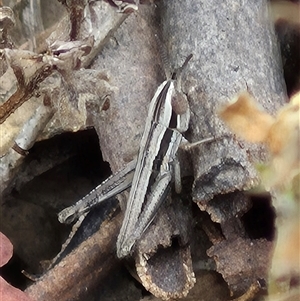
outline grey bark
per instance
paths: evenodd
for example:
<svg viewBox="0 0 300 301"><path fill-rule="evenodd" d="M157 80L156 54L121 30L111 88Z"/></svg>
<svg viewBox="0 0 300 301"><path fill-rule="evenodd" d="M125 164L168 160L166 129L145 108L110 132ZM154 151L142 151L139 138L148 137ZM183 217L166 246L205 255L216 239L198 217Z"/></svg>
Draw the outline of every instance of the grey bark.
<svg viewBox="0 0 300 301"><path fill-rule="evenodd" d="M253 166L256 161L262 161L266 159L265 153L261 146L251 145L236 139L227 129L217 115L218 108L232 99L237 93L247 90L254 96L264 109L272 114L285 102L286 95L278 47L272 24L269 20L267 9L267 1L226 1L221 3L208 1L178 1L162 1L162 17L163 31L171 57L171 61L177 66L187 54L193 53L193 60L183 81L185 90L188 96L192 114L188 136L189 140L196 141L212 136L216 138L215 142L201 145L192 151L192 156L195 180L194 185L193 196L195 201L209 201L214 195L226 193L236 190L243 190L254 186L258 180L257 173Z"/></svg>

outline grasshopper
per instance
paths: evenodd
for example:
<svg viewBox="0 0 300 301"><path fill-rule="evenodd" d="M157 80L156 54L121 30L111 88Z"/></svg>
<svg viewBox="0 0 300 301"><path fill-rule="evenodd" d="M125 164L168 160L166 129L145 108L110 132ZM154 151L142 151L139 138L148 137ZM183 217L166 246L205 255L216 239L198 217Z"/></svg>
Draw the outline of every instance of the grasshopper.
<svg viewBox="0 0 300 301"><path fill-rule="evenodd" d="M190 116L190 112L188 102L186 97L181 91L181 73L193 55L189 55L186 59L182 67L168 79L163 82L157 89L154 96L151 101L144 131L140 144L137 159L129 163L125 168L113 175L93 190L86 196L75 204L61 211L58 215L59 221L63 223L69 223L91 209L95 205L123 191L131 186L130 192L126 207L124 218L117 241L117 257L122 258L128 256L131 252L136 242L141 236L155 217L156 212L167 195L174 174L176 179L180 179L176 162L176 154L180 145L185 139L182 135L188 128ZM175 183L176 192L180 192L180 185Z"/></svg>

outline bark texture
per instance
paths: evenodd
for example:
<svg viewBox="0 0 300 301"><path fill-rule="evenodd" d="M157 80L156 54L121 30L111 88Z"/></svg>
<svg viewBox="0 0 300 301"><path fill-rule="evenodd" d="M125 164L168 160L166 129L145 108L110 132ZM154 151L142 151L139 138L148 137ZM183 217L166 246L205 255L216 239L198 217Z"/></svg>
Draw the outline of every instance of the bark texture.
<svg viewBox="0 0 300 301"><path fill-rule="evenodd" d="M272 114L286 101L286 93L283 79L278 47L272 24L268 21L267 6L266 1L227 1L220 3L205 1L178 1L162 1L161 11L164 36L174 65L179 65L188 54L193 53L193 60L189 66L183 81L183 89L187 93L192 113L188 138L192 141L197 141L207 137L216 137L216 142L204 144L193 150L192 156L195 180L194 185L193 196L195 201L209 201L214 195L227 193L237 189L241 190L253 187L258 181L257 174L253 166L253 162L266 160L265 153L261 147L238 141L230 133L217 116L218 108L232 99L237 93L247 90L258 100L262 107Z"/></svg>

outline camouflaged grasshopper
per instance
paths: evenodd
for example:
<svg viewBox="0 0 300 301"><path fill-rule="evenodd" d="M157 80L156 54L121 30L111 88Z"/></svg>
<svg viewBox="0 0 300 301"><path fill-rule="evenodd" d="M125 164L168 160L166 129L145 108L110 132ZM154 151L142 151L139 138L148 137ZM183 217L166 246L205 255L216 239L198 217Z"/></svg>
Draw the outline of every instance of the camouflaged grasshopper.
<svg viewBox="0 0 300 301"><path fill-rule="evenodd" d="M186 97L181 91L181 73L193 55L189 55L186 59L182 67L168 79L161 84L157 89L154 96L151 101L144 131L140 145L137 159L131 162L123 169L119 172L113 175L93 190L86 196L75 204L61 211L58 216L60 222L65 223L69 223L91 209L95 205L123 191L131 186L130 192L126 207L123 223L117 241L117 257L122 258L128 256L132 250L135 243L142 235L154 218L158 209L168 193L170 184L174 176L175 178L175 190L180 193L180 176L176 161L176 153L181 143L186 141L182 135L188 128L190 116L190 112L188 102Z"/></svg>

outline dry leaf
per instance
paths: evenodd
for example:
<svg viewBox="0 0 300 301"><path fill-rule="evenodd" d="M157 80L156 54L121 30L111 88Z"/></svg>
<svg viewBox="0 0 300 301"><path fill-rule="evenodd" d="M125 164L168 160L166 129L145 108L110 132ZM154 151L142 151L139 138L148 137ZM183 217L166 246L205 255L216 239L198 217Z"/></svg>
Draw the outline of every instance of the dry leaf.
<svg viewBox="0 0 300 301"><path fill-rule="evenodd" d="M264 142L269 148L272 158L269 170L264 178L264 183L267 188L287 183L299 172L299 167L300 157L298 147L300 144L300 139L299 135L300 131L299 125L300 119L300 92L292 98L290 103L285 106L280 110L275 118L260 109L259 106L247 92L241 94L228 105L220 110L219 115L233 132L242 138L250 142Z"/></svg>
<svg viewBox="0 0 300 301"><path fill-rule="evenodd" d="M253 99L248 93L242 93L236 98L232 102L232 103L223 108L219 113L220 116L230 129L239 136L246 140L250 142L264 142L266 139L269 131L271 127L274 122L274 118L268 114L259 109L257 103Z"/></svg>
<svg viewBox="0 0 300 301"><path fill-rule="evenodd" d="M273 183L276 185L282 183L289 183L295 175L299 173L300 163L300 155L299 151L300 139L300 92L291 99L290 103L283 107L278 113L275 121L269 131L266 142L272 155L272 162L271 166L273 167L274 171Z"/></svg>

